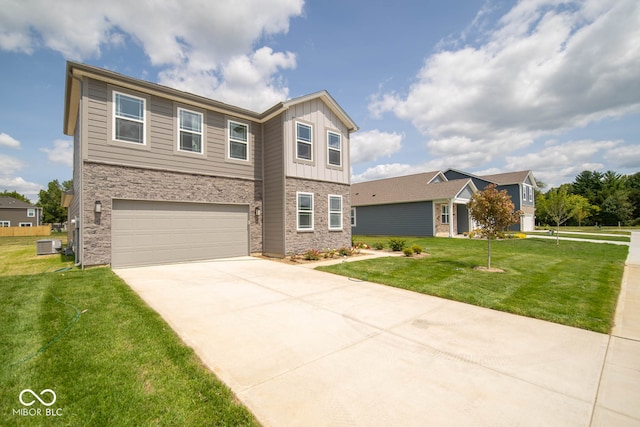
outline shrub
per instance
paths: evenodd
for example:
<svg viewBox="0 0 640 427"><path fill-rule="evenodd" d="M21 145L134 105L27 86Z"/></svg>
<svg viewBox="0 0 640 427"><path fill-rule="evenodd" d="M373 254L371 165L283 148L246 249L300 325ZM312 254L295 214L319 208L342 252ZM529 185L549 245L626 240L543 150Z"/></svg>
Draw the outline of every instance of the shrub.
<svg viewBox="0 0 640 427"><path fill-rule="evenodd" d="M414 252L412 248L405 248L402 250L405 256L410 257L412 256Z"/></svg>
<svg viewBox="0 0 640 427"><path fill-rule="evenodd" d="M325 257L323 258L328 258L332 259L333 258L337 255L338 251L335 249L333 249L327 248L323 255Z"/></svg>
<svg viewBox="0 0 640 427"><path fill-rule="evenodd" d="M305 260L319 260L320 258L320 252L316 249L313 249L306 251L303 256Z"/></svg>
<svg viewBox="0 0 640 427"><path fill-rule="evenodd" d="M369 245L363 242L359 242L352 246L356 249L370 249Z"/></svg>
<svg viewBox="0 0 640 427"><path fill-rule="evenodd" d="M346 247L343 247L338 250L338 254L341 256L351 256L352 253L350 248Z"/></svg>
<svg viewBox="0 0 640 427"><path fill-rule="evenodd" d="M406 241L402 239L391 238L390 240L389 238L389 246L392 251L402 251L405 247Z"/></svg>
<svg viewBox="0 0 640 427"><path fill-rule="evenodd" d="M379 250L383 250L384 248L384 243L382 242L375 242L373 245L374 249Z"/></svg>
<svg viewBox="0 0 640 427"><path fill-rule="evenodd" d="M516 233L512 236L515 238L519 239L523 239L527 237L528 236L524 233Z"/></svg>
<svg viewBox="0 0 640 427"><path fill-rule="evenodd" d="M416 254L421 254L423 252L423 248L420 246L416 244L414 244L411 248L412 252Z"/></svg>

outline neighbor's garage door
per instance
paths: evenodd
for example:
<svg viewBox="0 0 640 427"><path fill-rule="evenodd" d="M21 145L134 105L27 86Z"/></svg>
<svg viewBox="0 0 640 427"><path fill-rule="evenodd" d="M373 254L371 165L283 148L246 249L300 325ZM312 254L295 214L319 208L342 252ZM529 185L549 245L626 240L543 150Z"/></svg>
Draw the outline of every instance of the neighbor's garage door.
<svg viewBox="0 0 640 427"><path fill-rule="evenodd" d="M112 267L127 267L249 255L248 222L248 206L193 203L157 202L126 200L114 200L112 216Z"/></svg>

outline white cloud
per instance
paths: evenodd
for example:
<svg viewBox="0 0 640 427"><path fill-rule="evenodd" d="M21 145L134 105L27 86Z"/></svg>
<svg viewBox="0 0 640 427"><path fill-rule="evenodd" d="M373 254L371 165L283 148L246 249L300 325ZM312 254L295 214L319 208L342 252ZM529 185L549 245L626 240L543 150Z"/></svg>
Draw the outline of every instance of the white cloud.
<svg viewBox="0 0 640 427"><path fill-rule="evenodd" d="M40 184L32 182L27 181L21 177L4 177L0 176L0 191L15 191L25 196L34 203L38 198L39 191L44 188Z"/></svg>
<svg viewBox="0 0 640 427"><path fill-rule="evenodd" d="M399 151L402 147L403 134L395 133L382 132L377 129L365 132L359 132L352 135L350 141L350 157L352 165L360 163L374 161L382 157L388 157Z"/></svg>
<svg viewBox="0 0 640 427"><path fill-rule="evenodd" d="M10 156L5 155L0 152L0 165L3 165L0 168L0 177L10 175L15 173L20 170L24 167L24 163L18 159Z"/></svg>
<svg viewBox="0 0 640 427"><path fill-rule="evenodd" d="M609 117L616 117L640 111L640 26L640 3L636 0L593 0L579 1L523 0L502 17L497 27L487 34L482 45L442 51L427 58L406 96L396 92L378 93L370 99L369 110L374 117L390 111L403 120L408 120L430 140L427 146L432 155L460 155L469 150L484 150L488 161L527 146L541 136L558 134Z"/></svg>
<svg viewBox="0 0 640 427"><path fill-rule="evenodd" d="M395 164L382 164L366 169L363 173L352 176L352 182L357 182L373 180L405 175L413 173L414 167L406 164L393 163Z"/></svg>
<svg viewBox="0 0 640 427"><path fill-rule="evenodd" d="M616 166L614 169L623 168L629 168L639 172L640 168L640 145L625 145L623 146L618 146L610 150L604 155L604 159L612 163Z"/></svg>
<svg viewBox="0 0 640 427"><path fill-rule="evenodd" d="M9 135L5 133L0 133L0 146L8 147L10 148L19 149L21 144L20 143L20 142Z"/></svg>
<svg viewBox="0 0 640 427"><path fill-rule="evenodd" d="M73 140L56 140L52 142L53 148L41 148L40 150L47 153L49 161L71 167L73 163Z"/></svg>
<svg viewBox="0 0 640 427"><path fill-rule="evenodd" d="M47 0L33 0L5 3L0 10L0 49L28 53L44 47L61 52L65 57L76 60L100 57L102 50L109 47L122 45L126 39L139 44L147 55L151 64L164 69L159 75L160 82L206 95L236 96L245 108L265 108L283 99L288 93L282 82L273 76L281 69L296 67L294 54L276 52L264 47L253 51L255 45L265 36L288 32L290 19L302 14L303 0L223 0L203 2L199 0L183 0L179 2L133 2L125 0L98 1L57 0L53 8ZM253 100L247 95L253 82L253 95L262 91L267 92ZM231 102L237 100L224 98L221 101ZM244 95L237 95L235 90L240 90Z"/></svg>

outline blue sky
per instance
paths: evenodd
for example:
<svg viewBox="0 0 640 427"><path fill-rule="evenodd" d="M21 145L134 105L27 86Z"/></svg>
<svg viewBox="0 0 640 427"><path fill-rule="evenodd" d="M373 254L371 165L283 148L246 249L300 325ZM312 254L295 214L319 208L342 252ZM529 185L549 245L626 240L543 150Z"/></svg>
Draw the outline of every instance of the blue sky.
<svg viewBox="0 0 640 427"><path fill-rule="evenodd" d="M0 179L0 190L16 190L36 202L38 191L54 179L71 179L71 138L62 133L65 60L70 59L185 90L261 112L279 101L327 89L361 128L352 137L352 172L353 182L447 168L461 169L480 174L532 169L536 178L552 186L571 181L583 170L612 170L626 175L640 171L640 3L635 0L489 0L423 1L341 0L221 0L202 3L188 0L150 7L145 2L56 0L54 8L49 0L0 0Z"/></svg>

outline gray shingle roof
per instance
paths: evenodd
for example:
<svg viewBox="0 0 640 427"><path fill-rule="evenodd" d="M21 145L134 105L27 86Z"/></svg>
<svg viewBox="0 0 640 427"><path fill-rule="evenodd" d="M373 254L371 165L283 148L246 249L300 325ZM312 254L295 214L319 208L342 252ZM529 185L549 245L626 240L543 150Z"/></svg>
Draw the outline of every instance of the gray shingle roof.
<svg viewBox="0 0 640 427"><path fill-rule="evenodd" d="M0 197L0 208L34 208L35 206L29 203L10 197L2 196L4 197Z"/></svg>
<svg viewBox="0 0 640 427"><path fill-rule="evenodd" d="M434 178L440 171L431 172L352 184L351 189L351 206L359 206L401 203L455 198L466 185L472 185L471 179L454 180L429 184L430 180Z"/></svg>
<svg viewBox="0 0 640 427"><path fill-rule="evenodd" d="M524 171L520 171L481 176L481 178L494 182L499 185L504 185L517 184L524 183L531 172L532 171L526 170Z"/></svg>

